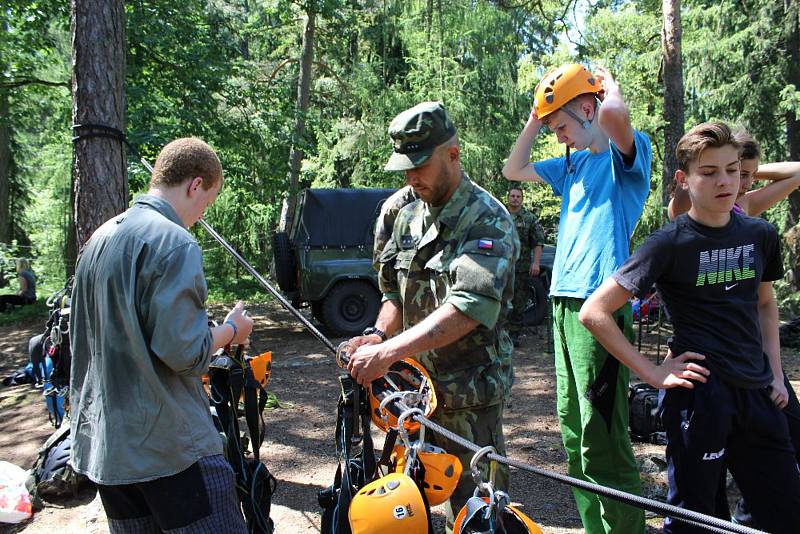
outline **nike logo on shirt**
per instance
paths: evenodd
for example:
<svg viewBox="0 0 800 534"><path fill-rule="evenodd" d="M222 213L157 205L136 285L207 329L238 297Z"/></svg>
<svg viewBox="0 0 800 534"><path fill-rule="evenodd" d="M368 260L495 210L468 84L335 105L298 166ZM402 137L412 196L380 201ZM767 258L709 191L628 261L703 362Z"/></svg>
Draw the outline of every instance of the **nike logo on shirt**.
<svg viewBox="0 0 800 534"><path fill-rule="evenodd" d="M737 286L738 284L737 282L736 284L730 285L731 286L725 285L725 291L728 291L733 288Z"/></svg>

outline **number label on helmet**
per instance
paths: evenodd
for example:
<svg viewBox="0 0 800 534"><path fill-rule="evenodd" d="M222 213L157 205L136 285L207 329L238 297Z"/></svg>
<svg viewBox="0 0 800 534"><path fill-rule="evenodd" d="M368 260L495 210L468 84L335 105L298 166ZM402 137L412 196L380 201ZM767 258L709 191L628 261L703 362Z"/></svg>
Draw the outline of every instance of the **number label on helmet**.
<svg viewBox="0 0 800 534"><path fill-rule="evenodd" d="M395 519L400 520L404 519L408 514L406 509L407 508L401 505L399 505L394 507L393 512Z"/></svg>

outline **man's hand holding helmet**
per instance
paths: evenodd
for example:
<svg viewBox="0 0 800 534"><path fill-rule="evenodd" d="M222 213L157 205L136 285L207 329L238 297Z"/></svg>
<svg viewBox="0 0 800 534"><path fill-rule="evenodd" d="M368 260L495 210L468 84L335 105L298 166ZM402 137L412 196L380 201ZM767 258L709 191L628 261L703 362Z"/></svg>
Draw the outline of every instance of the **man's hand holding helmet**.
<svg viewBox="0 0 800 534"><path fill-rule="evenodd" d="M387 347L387 343L369 344L361 344L349 357L348 370L353 378L360 384L367 387L372 381L384 375L389 369L392 363L402 358L402 355L397 356Z"/></svg>
<svg viewBox="0 0 800 534"><path fill-rule="evenodd" d="M533 107L532 107L530 115L528 121L528 126L535 128L537 132L543 126L543 122L538 116L536 111L536 107L535 102Z"/></svg>

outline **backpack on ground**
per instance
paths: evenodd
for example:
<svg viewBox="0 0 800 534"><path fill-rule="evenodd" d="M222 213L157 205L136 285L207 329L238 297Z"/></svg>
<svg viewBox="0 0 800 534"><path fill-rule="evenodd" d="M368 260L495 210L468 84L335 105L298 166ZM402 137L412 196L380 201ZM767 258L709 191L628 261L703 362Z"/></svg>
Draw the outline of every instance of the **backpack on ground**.
<svg viewBox="0 0 800 534"><path fill-rule="evenodd" d="M659 405L659 390L645 383L640 383L630 387L629 402L629 419L630 435L632 440L645 443L666 444L666 436L658 409Z"/></svg>
<svg viewBox="0 0 800 534"><path fill-rule="evenodd" d="M76 497L81 488L91 484L87 477L74 471L68 463L72 444L69 425L64 425L53 433L39 450L38 457L31 470L26 486L31 496L34 510L40 510L43 506L42 500L50 500L62 498Z"/></svg>

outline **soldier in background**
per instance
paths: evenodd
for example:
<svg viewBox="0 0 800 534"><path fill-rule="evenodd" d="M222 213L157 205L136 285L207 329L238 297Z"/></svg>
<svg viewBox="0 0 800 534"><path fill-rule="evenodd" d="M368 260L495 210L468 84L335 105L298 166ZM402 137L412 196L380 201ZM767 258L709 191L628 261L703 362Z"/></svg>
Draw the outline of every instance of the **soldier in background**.
<svg viewBox="0 0 800 534"><path fill-rule="evenodd" d="M519 245L510 215L500 202L470 180L461 168L459 143L454 126L440 103L425 102L399 114L388 128L395 148L385 170L405 172L406 182L419 197L398 210L391 233L379 259L379 278L384 301L374 327L367 328L362 336L351 339L350 373L363 386L385 374L391 364L405 357L416 357L432 376L439 404L432 420L480 446L491 445L504 455L502 424L504 406L513 378L511 363L512 344L504 326L513 290L513 265L518 256ZM466 468L447 506L448 528L452 528L454 517L476 488ZM430 435L430 441L459 457L463 465L468 466L473 453L439 435ZM498 466L496 489L507 489L508 467Z"/></svg>
<svg viewBox="0 0 800 534"><path fill-rule="evenodd" d="M514 186L509 190L507 207L510 213L520 241L520 255L515 265L515 277L513 303L513 309L509 316L508 328L514 347L520 347L519 339L523 326L523 316L528 299L530 282L530 278L540 275L540 262L544 240L544 233L536 215L532 212L523 207L523 192L520 186Z"/></svg>
<svg viewBox="0 0 800 534"><path fill-rule="evenodd" d="M380 257L386 245L391 237L395 219L400 210L406 205L418 199L419 198L412 187L407 185L399 189L385 200L382 205L380 213L376 220L374 235L373 260L373 266L377 272L380 270Z"/></svg>

